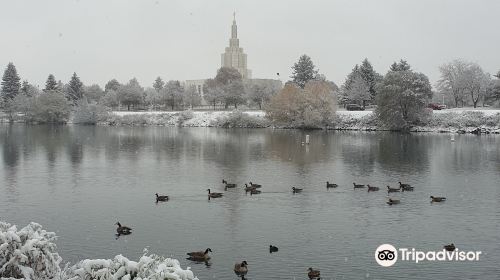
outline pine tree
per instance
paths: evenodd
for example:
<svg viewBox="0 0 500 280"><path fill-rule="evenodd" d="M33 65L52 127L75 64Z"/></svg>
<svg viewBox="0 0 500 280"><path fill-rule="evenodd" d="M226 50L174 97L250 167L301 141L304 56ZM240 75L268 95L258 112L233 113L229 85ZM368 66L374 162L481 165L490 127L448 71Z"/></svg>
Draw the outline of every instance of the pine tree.
<svg viewBox="0 0 500 280"><path fill-rule="evenodd" d="M1 84L1 91L4 101L7 101L12 99L19 93L21 85L20 84L20 78L14 65L11 61L7 66L7 67L4 73Z"/></svg>
<svg viewBox="0 0 500 280"><path fill-rule="evenodd" d="M153 85L153 88L158 92L159 92L164 88L165 84L165 82L160 78L162 77L157 77Z"/></svg>
<svg viewBox="0 0 500 280"><path fill-rule="evenodd" d="M371 100L375 100L376 92L376 84L382 80L382 76L376 72L374 70L371 64L366 57L359 68L359 72L361 76L366 83L369 87L369 91L371 96Z"/></svg>
<svg viewBox="0 0 500 280"><path fill-rule="evenodd" d="M83 97L83 84L80 80L75 71L70 80L67 92L66 92L68 100L70 100L74 103Z"/></svg>
<svg viewBox="0 0 500 280"><path fill-rule="evenodd" d="M390 70L391 71L408 71L412 68L411 67L405 60L401 59L399 63L395 62L391 65Z"/></svg>
<svg viewBox="0 0 500 280"><path fill-rule="evenodd" d="M55 78L53 74L49 74L48 78L47 79L44 91L46 92L51 91L57 91L58 89L58 83L57 83Z"/></svg>
<svg viewBox="0 0 500 280"><path fill-rule="evenodd" d="M22 85L20 90L23 94L27 96L28 94L30 85L28 81L26 80L25 79L22 83Z"/></svg>
<svg viewBox="0 0 500 280"><path fill-rule="evenodd" d="M316 78L318 74L318 71L312 61L310 57L304 54L300 57L298 62L294 64L292 68L293 70L291 78L293 82L297 84L299 87L304 88L307 82Z"/></svg>

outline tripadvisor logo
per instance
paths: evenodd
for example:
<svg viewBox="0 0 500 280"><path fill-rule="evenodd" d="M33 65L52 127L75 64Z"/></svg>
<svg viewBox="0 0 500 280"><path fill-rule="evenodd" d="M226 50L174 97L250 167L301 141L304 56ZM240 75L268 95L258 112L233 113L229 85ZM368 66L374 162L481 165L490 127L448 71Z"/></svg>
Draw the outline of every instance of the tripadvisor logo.
<svg viewBox="0 0 500 280"><path fill-rule="evenodd" d="M401 248L397 249L393 246L389 244L382 244L375 251L375 259L378 264L385 267L389 267L395 264L398 259L401 261L406 261L418 263L424 261L478 261L482 252L480 251L462 251L456 248L452 251L448 251L444 249L437 251L421 251L414 248L411 249L407 248Z"/></svg>

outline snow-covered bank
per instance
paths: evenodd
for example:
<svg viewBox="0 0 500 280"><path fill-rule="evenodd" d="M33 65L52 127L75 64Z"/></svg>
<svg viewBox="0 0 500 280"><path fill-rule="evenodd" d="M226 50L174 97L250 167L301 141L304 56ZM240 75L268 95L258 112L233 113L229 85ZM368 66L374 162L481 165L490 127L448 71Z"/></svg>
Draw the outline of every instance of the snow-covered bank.
<svg viewBox="0 0 500 280"><path fill-rule="evenodd" d="M55 233L43 230L41 225L34 222L19 230L14 226L0 221L0 279L49 280L75 280L98 279L104 280L121 279L126 280L135 279L162 280L166 279L175 280L198 280L189 268L185 270L180 267L179 261L155 255L144 255L137 261L132 261L120 255L115 256L114 259L89 259L83 260L72 266L68 264L61 268L62 259L57 252L55 243L56 237Z"/></svg>
<svg viewBox="0 0 500 280"><path fill-rule="evenodd" d="M241 127L245 128L272 127L271 123L266 119L264 111L184 111L180 112L112 112L107 121L100 124L109 125L148 125L171 126L194 127ZM425 125L417 126L411 129L412 132L438 132L461 133L491 133L500 134L500 110L496 109L470 109L458 108L438 111L433 111L429 120ZM329 129L342 130L379 131L389 130L379 125L373 111L350 111L338 110L336 120Z"/></svg>

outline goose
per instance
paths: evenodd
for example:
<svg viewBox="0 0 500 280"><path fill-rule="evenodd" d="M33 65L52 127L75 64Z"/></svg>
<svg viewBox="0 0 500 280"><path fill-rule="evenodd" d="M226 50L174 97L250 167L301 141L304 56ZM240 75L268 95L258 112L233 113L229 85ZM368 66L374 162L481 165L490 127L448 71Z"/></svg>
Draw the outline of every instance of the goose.
<svg viewBox="0 0 500 280"><path fill-rule="evenodd" d="M251 195L258 194L262 193L261 192L261 191L254 188L255 189L251 189L250 192Z"/></svg>
<svg viewBox="0 0 500 280"><path fill-rule="evenodd" d="M297 193L302 192L303 189L301 188L292 187L292 191L294 194Z"/></svg>
<svg viewBox="0 0 500 280"><path fill-rule="evenodd" d="M407 183L403 184L402 182L398 182L400 186L401 187L405 188L406 187L410 187L410 184L405 184Z"/></svg>
<svg viewBox="0 0 500 280"><path fill-rule="evenodd" d="M442 202L446 200L446 198L444 197L438 197L430 196L431 200L431 202Z"/></svg>
<svg viewBox="0 0 500 280"><path fill-rule="evenodd" d="M399 204L400 202L400 200L398 199L393 199L389 198L387 202L388 205Z"/></svg>
<svg viewBox="0 0 500 280"><path fill-rule="evenodd" d="M379 187L371 186L369 184L367 186L368 188L368 192L373 191L379 191Z"/></svg>
<svg viewBox="0 0 500 280"><path fill-rule="evenodd" d="M238 275L243 275L247 274L248 270L247 265L248 265L246 261L242 261L241 263L236 263L234 266L234 272Z"/></svg>
<svg viewBox="0 0 500 280"><path fill-rule="evenodd" d="M388 187L387 185L388 193L395 192L399 192L400 190L400 188L392 188L389 186Z"/></svg>
<svg viewBox="0 0 500 280"><path fill-rule="evenodd" d="M338 185L334 183L329 183L327 180L326 185L326 187L327 189L332 188L337 188L338 186Z"/></svg>
<svg viewBox="0 0 500 280"><path fill-rule="evenodd" d="M120 235L126 235L131 234L132 229L130 227L124 226L121 225L120 222L117 222L116 225L118 226L116 230L119 236Z"/></svg>
<svg viewBox="0 0 500 280"><path fill-rule="evenodd" d="M163 201L161 202L167 201L169 200L169 196L163 195L159 196L161 195L158 195L158 193L154 194L156 195L156 202Z"/></svg>
<svg viewBox="0 0 500 280"><path fill-rule="evenodd" d="M353 182L354 187L355 189L358 188L363 188L366 186L363 184L357 184Z"/></svg>
<svg viewBox="0 0 500 280"><path fill-rule="evenodd" d="M211 258L208 254L208 252L212 252L213 251L209 248L208 248L204 251L202 251L190 252L186 254L190 256L188 257L193 260L204 260L202 261L208 260Z"/></svg>
<svg viewBox="0 0 500 280"><path fill-rule="evenodd" d="M320 271L318 270L312 270L314 269L310 267L308 270L308 275L309 279L313 279L315 278L320 279Z"/></svg>
<svg viewBox="0 0 500 280"><path fill-rule="evenodd" d="M402 192L409 191L413 191L414 189L414 187L408 186L400 186L400 188Z"/></svg>
<svg viewBox="0 0 500 280"><path fill-rule="evenodd" d="M269 249L270 253L277 252L278 252L278 247L271 245L270 244Z"/></svg>
<svg viewBox="0 0 500 280"><path fill-rule="evenodd" d="M237 185L233 183L229 183L224 179L223 178L222 183L225 184L225 188L235 188Z"/></svg>
<svg viewBox="0 0 500 280"><path fill-rule="evenodd" d="M249 182L252 187L257 188L261 188L262 186L263 185L257 184L255 184L251 182Z"/></svg>
<svg viewBox="0 0 500 280"><path fill-rule="evenodd" d="M456 248L454 244L452 242L451 244L443 246L443 248L447 251L454 251Z"/></svg>
<svg viewBox="0 0 500 280"><path fill-rule="evenodd" d="M213 192L212 193L210 189L207 189L208 193L208 197L211 198L218 198L223 196L223 194L221 193Z"/></svg>
<svg viewBox="0 0 500 280"><path fill-rule="evenodd" d="M244 187L245 192L249 192L253 190L256 190L257 188L252 186L248 186L245 182L245 189Z"/></svg>

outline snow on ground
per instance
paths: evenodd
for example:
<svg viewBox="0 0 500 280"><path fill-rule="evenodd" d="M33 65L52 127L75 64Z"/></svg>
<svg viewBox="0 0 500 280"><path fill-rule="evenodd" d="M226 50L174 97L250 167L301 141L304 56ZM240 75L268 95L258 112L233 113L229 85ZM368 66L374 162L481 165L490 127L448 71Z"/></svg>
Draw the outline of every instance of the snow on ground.
<svg viewBox="0 0 500 280"><path fill-rule="evenodd" d="M142 115L140 114L149 115L168 114L175 115L173 114L178 114L186 111L113 111L112 113L118 116L133 115ZM220 116L231 113L233 111L192 111L195 116L215 117ZM253 111L242 111L245 113L252 116L264 116L265 112L261 110L255 110Z"/></svg>
<svg viewBox="0 0 500 280"><path fill-rule="evenodd" d="M482 112L487 116L494 115L500 113L500 109L480 108L450 108L452 109L438 110L433 111L434 114L455 113L460 114L466 112ZM146 115L169 114L178 114L184 111L141 111L137 112L127 111L113 111L113 113L119 116L132 115ZM232 111L193 111L194 118L201 118L216 119L217 117L229 114ZM343 115L349 115L353 117L362 117L367 116L375 112L371 110L359 111L350 111L339 109L336 114ZM264 117L266 112L262 110L253 110L251 111L242 111L246 114L251 115L249 116Z"/></svg>

